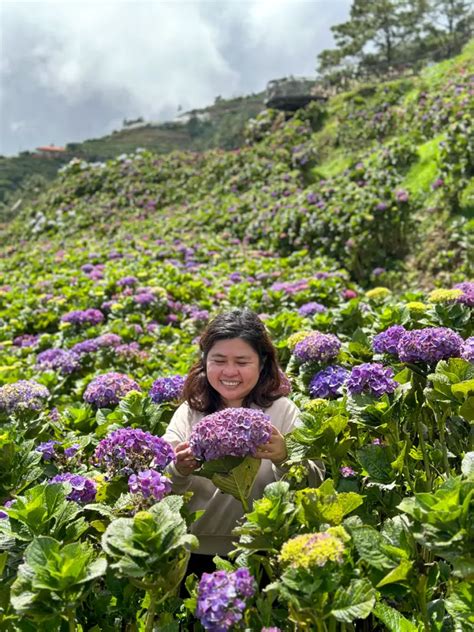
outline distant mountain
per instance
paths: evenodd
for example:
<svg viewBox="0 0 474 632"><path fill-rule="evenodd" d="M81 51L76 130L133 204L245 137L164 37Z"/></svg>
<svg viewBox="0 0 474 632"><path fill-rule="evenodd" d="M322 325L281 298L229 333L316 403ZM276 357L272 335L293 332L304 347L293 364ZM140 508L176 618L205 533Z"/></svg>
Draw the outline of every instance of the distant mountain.
<svg viewBox="0 0 474 632"><path fill-rule="evenodd" d="M161 123L142 121L125 121L123 128L101 138L66 144L64 153L50 152L26 151L15 157L0 157L0 203L5 203L11 194L26 186L31 186L31 176L33 185L41 184L42 179L49 181L55 177L59 168L75 157L88 161L103 161L134 150L140 147L162 154L177 150L201 151L214 148L233 149L241 146L244 141L243 133L246 123L264 108L264 92L231 99L217 98L214 104L204 108L182 113L173 121Z"/></svg>

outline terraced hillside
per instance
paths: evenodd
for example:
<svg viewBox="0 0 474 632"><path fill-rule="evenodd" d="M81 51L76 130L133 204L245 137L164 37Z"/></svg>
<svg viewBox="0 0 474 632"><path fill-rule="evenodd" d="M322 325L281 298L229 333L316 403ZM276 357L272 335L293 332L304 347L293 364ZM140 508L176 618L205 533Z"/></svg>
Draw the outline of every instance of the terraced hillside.
<svg viewBox="0 0 474 632"><path fill-rule="evenodd" d="M472 45L459 57L427 69L421 77L360 88L297 112L291 119L267 110L247 125L245 145L235 150L177 151L162 156L143 148L105 161L72 160L53 183L2 225L0 271L0 629L9 631L105 631L255 630L265 632L445 631L472 629L474 422L474 285L471 275L473 209L472 58ZM234 549L228 559L214 558L216 573L197 576L187 571L188 557L197 545L189 495L172 487L169 477L173 451L161 436L181 401L183 384L192 362L202 361L198 340L206 324L220 311L245 307L256 311L274 341L281 370L275 395L289 397L301 410L299 426L286 436L287 457L274 481L252 505L248 491L260 462L248 454L205 461L196 475L214 476L216 485L242 503L242 518L234 525ZM248 415L234 429L244 444L255 415ZM225 431L214 421L213 444L224 445ZM325 481L314 481L315 460Z"/></svg>

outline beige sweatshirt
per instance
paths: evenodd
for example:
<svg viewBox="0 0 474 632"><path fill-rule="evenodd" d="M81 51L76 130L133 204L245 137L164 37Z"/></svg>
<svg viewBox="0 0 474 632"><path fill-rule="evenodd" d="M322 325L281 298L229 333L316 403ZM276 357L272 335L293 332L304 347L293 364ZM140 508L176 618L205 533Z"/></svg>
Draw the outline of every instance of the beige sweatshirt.
<svg viewBox="0 0 474 632"><path fill-rule="evenodd" d="M242 504L230 495L219 491L209 479L194 475L182 476L173 464L167 470L171 476L175 493L194 492L189 504L189 511L205 510L205 514L191 526L191 532L197 536L200 544L197 553L212 555L225 555L234 548L232 543L237 539L230 534L243 514ZM177 410L173 416L163 438L174 446L189 439L193 426L204 417L204 413L193 410L185 402ZM272 424L285 436L298 423L299 409L287 398L281 397L263 412L270 416ZM251 501L262 497L265 486L281 478L285 470L274 465L267 459L263 459L251 493ZM312 485L318 485L324 478L324 466L319 463L312 463Z"/></svg>

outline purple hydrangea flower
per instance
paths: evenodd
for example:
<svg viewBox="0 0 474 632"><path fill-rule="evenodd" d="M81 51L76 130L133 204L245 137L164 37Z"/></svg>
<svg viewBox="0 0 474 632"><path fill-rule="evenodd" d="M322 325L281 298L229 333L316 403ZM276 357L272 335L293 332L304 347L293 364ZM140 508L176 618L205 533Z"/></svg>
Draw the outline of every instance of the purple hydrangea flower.
<svg viewBox="0 0 474 632"><path fill-rule="evenodd" d="M77 370L80 366L80 361L78 356L73 352L57 348L53 348L44 351L38 354L35 368L41 371L57 370L64 375L68 375Z"/></svg>
<svg viewBox="0 0 474 632"><path fill-rule="evenodd" d="M402 336L398 344L397 349L400 360L404 362L422 362L430 364L452 357L459 357L463 343L461 336L449 328L441 327L428 327L428 328L406 331Z"/></svg>
<svg viewBox="0 0 474 632"><path fill-rule="evenodd" d="M242 620L243 615L246 605L246 600L254 595L257 584L247 568L240 568L233 572L223 571L216 571L212 573L203 573L198 586L196 615L205 629L214 632L227 632Z"/></svg>
<svg viewBox="0 0 474 632"><path fill-rule="evenodd" d="M27 334L23 334L16 337L13 341L13 345L22 348L35 347L39 339L39 335Z"/></svg>
<svg viewBox="0 0 474 632"><path fill-rule="evenodd" d="M270 288L270 290L275 291L282 291L290 295L296 294L309 288L309 284L307 279L303 279L295 281L279 282L274 283Z"/></svg>
<svg viewBox="0 0 474 632"><path fill-rule="evenodd" d="M119 335L112 333L106 333L98 336L95 340L99 348L116 347L122 343L122 339Z"/></svg>
<svg viewBox="0 0 474 632"><path fill-rule="evenodd" d="M400 202L407 202L409 198L409 194L407 191L403 190L398 190L395 195L396 195L396 199Z"/></svg>
<svg viewBox="0 0 474 632"><path fill-rule="evenodd" d="M91 308L84 310L75 310L67 313L62 316L61 319L62 322L70 323L77 326L90 325L95 325L99 324L104 320L104 316L102 312L97 309Z"/></svg>
<svg viewBox="0 0 474 632"><path fill-rule="evenodd" d="M162 377L155 380L149 392L149 394L153 402L157 404L179 399L181 396L184 384L184 378L178 374L170 377Z"/></svg>
<svg viewBox="0 0 474 632"><path fill-rule="evenodd" d="M402 325L393 325L375 336L372 343L373 350L377 353L385 353L397 356L397 347L402 335L407 331Z"/></svg>
<svg viewBox="0 0 474 632"><path fill-rule="evenodd" d="M158 472L152 469L148 469L131 475L128 480L129 491L134 494L141 493L145 499L151 497L156 500L159 501L170 492L172 487L170 479Z"/></svg>
<svg viewBox="0 0 474 632"><path fill-rule="evenodd" d="M48 389L34 380L20 380L10 384L6 384L0 387L0 410L4 411L8 413L24 411L24 410L37 411L41 410L44 405L44 400L48 398L50 394Z"/></svg>
<svg viewBox="0 0 474 632"><path fill-rule="evenodd" d="M304 317L308 317L318 313L323 313L327 311L327 308L323 305L319 303L315 302L309 302L302 305L298 310L298 314Z"/></svg>
<svg viewBox="0 0 474 632"><path fill-rule="evenodd" d="M2 507L7 508L11 507L14 502L13 498L12 500L7 500ZM0 511L0 519L4 519L8 518L8 514L5 512L1 510Z"/></svg>
<svg viewBox="0 0 474 632"><path fill-rule="evenodd" d="M80 356L96 352L98 350L99 346L96 339L88 339L75 344L71 349L71 352L79 356Z"/></svg>
<svg viewBox="0 0 474 632"><path fill-rule="evenodd" d="M461 348L461 352L460 354L462 358L474 364L474 335L465 340Z"/></svg>
<svg viewBox="0 0 474 632"><path fill-rule="evenodd" d="M311 380L309 386L309 392L312 398L323 398L338 397L341 393L341 388L349 375L349 371L338 365L331 365L315 374Z"/></svg>
<svg viewBox="0 0 474 632"><path fill-rule="evenodd" d="M110 372L98 376L91 381L87 387L83 395L84 401L98 408L103 408L117 405L122 398L129 392L133 390L142 391L137 383L126 375L115 372Z"/></svg>
<svg viewBox="0 0 474 632"><path fill-rule="evenodd" d="M243 457L249 455L255 455L258 447L268 442L271 436L272 426L269 416L258 410L246 408L228 408L203 417L193 428L189 441L193 455L198 459L209 461L229 456Z"/></svg>
<svg viewBox="0 0 474 632"><path fill-rule="evenodd" d="M94 501L96 496L97 486L95 481L77 474L69 473L65 473L61 474L58 474L48 481L50 484L61 483L65 482L70 484L73 490L68 494L67 499L83 504L86 504Z"/></svg>
<svg viewBox="0 0 474 632"><path fill-rule="evenodd" d="M81 445L77 444L73 444L69 447L64 449L64 454L67 458L71 458L74 457L79 450Z"/></svg>
<svg viewBox="0 0 474 632"><path fill-rule="evenodd" d="M351 395L366 393L379 397L386 393L393 393L399 384L392 379L394 374L393 370L389 367L385 367L379 363L365 363L352 368L351 375L347 378L346 385L348 390Z"/></svg>
<svg viewBox="0 0 474 632"><path fill-rule="evenodd" d="M293 351L294 356L301 362L315 361L320 362L325 362L334 359L338 354L341 346L340 342L336 336L332 334L324 334L319 332L315 332L306 337L296 345Z"/></svg>
<svg viewBox="0 0 474 632"><path fill-rule="evenodd" d="M51 440L49 441L40 443L35 449L35 451L41 453L42 457L45 461L49 461L53 459L56 455L55 446L60 444L55 440Z"/></svg>
<svg viewBox="0 0 474 632"><path fill-rule="evenodd" d="M157 300L156 299L155 295L150 292L142 292L138 294L136 294L133 298L134 302L141 306L147 306L155 302Z"/></svg>
<svg viewBox="0 0 474 632"><path fill-rule="evenodd" d="M340 473L343 478L349 478L355 476L356 476L356 472L352 467L348 466L342 466L340 469Z"/></svg>
<svg viewBox="0 0 474 632"><path fill-rule="evenodd" d="M157 469L162 472L165 467L175 459L174 450L168 442L161 438L139 429L126 428L114 431L104 439L100 441L95 450L94 457L96 462L107 469L112 476L119 474L131 474L150 469Z"/></svg>
<svg viewBox="0 0 474 632"><path fill-rule="evenodd" d="M120 287L124 287L136 285L138 283L138 279L134 276L127 276L123 277L117 281L117 286Z"/></svg>
<svg viewBox="0 0 474 632"><path fill-rule="evenodd" d="M457 302L462 303L470 307L474 307L474 282L465 281L467 282L462 282L455 285L453 289L460 289L463 293L457 300Z"/></svg>
<svg viewBox="0 0 474 632"><path fill-rule="evenodd" d="M202 310L194 308L190 311L190 317L193 321L198 322L206 322L209 318L209 311L207 310Z"/></svg>
<svg viewBox="0 0 474 632"><path fill-rule="evenodd" d="M115 347L115 352L117 356L124 360L132 361L134 360L143 359L147 356L146 352L140 350L140 345L136 342L126 344L122 344Z"/></svg>

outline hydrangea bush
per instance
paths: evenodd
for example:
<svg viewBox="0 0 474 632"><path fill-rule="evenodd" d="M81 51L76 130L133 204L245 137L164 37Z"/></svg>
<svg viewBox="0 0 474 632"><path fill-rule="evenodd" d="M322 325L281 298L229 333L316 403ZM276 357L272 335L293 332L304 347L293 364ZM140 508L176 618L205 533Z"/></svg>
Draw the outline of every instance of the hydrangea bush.
<svg viewBox="0 0 474 632"><path fill-rule="evenodd" d="M45 401L50 395L48 388L40 384L34 380L21 380L0 387L0 411L11 413L26 411L40 411L45 405Z"/></svg>
<svg viewBox="0 0 474 632"><path fill-rule="evenodd" d="M134 474L155 468L161 472L174 460L174 451L170 444L161 438L140 429L125 428L116 430L100 441L94 452L94 460L112 476L119 474Z"/></svg>
<svg viewBox="0 0 474 632"><path fill-rule="evenodd" d="M117 405L124 396L131 391L140 391L141 389L137 383L126 375L116 372L109 372L98 376L91 381L87 387L83 395L84 401L98 408L103 408Z"/></svg>
<svg viewBox="0 0 474 632"><path fill-rule="evenodd" d="M255 580L250 574L247 568L240 568L233 572L219 571L212 573L203 573L198 587L196 615L205 629L215 632L226 632L242 621L247 600L254 595L256 587Z"/></svg>

